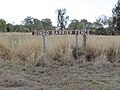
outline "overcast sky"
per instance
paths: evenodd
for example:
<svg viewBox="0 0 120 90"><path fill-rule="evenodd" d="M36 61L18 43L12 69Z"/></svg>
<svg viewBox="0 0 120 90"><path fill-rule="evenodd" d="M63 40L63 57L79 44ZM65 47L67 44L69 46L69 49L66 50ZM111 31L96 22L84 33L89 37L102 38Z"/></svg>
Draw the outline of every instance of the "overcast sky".
<svg viewBox="0 0 120 90"><path fill-rule="evenodd" d="M115 5L117 2L117 0L0 0L0 18L4 19L8 22L10 23L14 22L14 24L20 24L22 20L28 16L33 16L31 17L36 18L40 20L46 18L50 18L52 21L54 26L55 24L56 26L56 20L57 14L55 12L57 9L62 8L66 8L67 10L67 14L70 18L70 20L75 19L81 20L82 19L86 19L91 22L95 21L95 17L96 18L99 16L104 15L108 16L112 16L112 9Z"/></svg>

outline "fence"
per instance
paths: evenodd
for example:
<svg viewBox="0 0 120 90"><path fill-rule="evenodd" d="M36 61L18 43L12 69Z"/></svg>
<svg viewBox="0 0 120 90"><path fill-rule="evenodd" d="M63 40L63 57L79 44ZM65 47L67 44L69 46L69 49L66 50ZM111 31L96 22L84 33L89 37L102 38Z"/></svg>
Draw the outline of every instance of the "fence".
<svg viewBox="0 0 120 90"><path fill-rule="evenodd" d="M78 43L79 45L78 40L78 35L82 34L83 36L83 47L85 50L86 46L86 40L87 42L86 38L87 37L85 36L90 34L90 30L64 30L60 31L62 30L58 31L49 31L41 30L43 31L39 30L34 30L33 32L32 30L32 35L42 35L43 39L43 44L44 52L46 52L46 47L45 36L48 35L76 35L76 59L78 56L78 45L79 47Z"/></svg>

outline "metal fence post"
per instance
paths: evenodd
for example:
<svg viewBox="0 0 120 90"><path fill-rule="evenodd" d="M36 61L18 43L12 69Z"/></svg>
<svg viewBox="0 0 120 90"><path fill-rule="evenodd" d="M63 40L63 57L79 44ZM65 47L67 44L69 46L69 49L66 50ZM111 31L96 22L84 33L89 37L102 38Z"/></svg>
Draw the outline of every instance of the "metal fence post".
<svg viewBox="0 0 120 90"><path fill-rule="evenodd" d="M86 25L84 26L83 35L83 48L86 49L86 33L87 35L86 30Z"/></svg>
<svg viewBox="0 0 120 90"><path fill-rule="evenodd" d="M76 60L78 57L78 34L76 34Z"/></svg>
<svg viewBox="0 0 120 90"><path fill-rule="evenodd" d="M83 35L83 47L85 50L86 46L86 32L84 30Z"/></svg>
<svg viewBox="0 0 120 90"><path fill-rule="evenodd" d="M44 53L46 52L46 46L45 39L45 35L42 35L43 39L43 43Z"/></svg>
<svg viewBox="0 0 120 90"><path fill-rule="evenodd" d="M71 32L69 36L70 36L70 48L71 48L73 44L73 40Z"/></svg>

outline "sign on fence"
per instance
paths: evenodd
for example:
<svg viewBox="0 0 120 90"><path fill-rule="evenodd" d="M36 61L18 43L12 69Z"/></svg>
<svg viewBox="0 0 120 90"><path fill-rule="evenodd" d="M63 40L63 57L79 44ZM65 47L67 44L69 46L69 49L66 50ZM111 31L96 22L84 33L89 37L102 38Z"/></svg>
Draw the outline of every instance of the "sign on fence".
<svg viewBox="0 0 120 90"><path fill-rule="evenodd" d="M89 30L85 31L79 30L66 30L60 31L62 30L56 31L41 31L35 30L37 31L33 31L32 34L33 35L76 35L77 33L77 35L85 33L85 34L89 34Z"/></svg>
<svg viewBox="0 0 120 90"><path fill-rule="evenodd" d="M83 35L83 48L86 48L86 35L89 34L89 30L85 31L87 30L65 30L53 31L49 31L41 30L43 31L37 30L36 31L32 31L32 35L42 35L43 39L43 43L44 51L45 53L46 51L45 36L48 35L76 35L76 60L78 57L78 35L81 34Z"/></svg>

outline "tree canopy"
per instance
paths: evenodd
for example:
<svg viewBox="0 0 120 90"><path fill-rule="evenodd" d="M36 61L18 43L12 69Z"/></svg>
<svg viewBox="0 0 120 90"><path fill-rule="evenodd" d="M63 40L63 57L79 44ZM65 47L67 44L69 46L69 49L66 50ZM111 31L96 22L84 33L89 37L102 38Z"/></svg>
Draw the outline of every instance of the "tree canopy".
<svg viewBox="0 0 120 90"><path fill-rule="evenodd" d="M64 30L66 27L68 20L69 20L69 16L66 16L66 11L68 10L64 9L57 9L56 14L57 12L57 26L58 30Z"/></svg>
<svg viewBox="0 0 120 90"><path fill-rule="evenodd" d="M113 25L115 29L117 32L118 33L120 34L120 0L118 0L117 4L115 6L112 11L113 15Z"/></svg>

